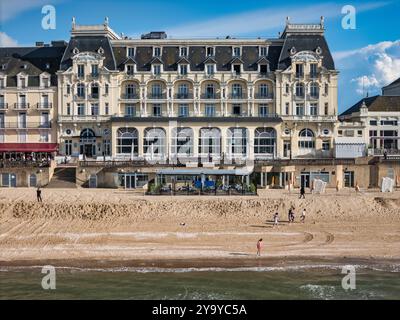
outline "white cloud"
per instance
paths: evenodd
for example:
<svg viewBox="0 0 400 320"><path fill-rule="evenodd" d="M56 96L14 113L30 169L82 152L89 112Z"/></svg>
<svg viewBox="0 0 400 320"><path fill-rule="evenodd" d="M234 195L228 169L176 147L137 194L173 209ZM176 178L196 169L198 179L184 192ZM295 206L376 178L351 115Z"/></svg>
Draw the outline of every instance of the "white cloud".
<svg viewBox="0 0 400 320"><path fill-rule="evenodd" d="M0 0L0 22L4 22L13 18L17 16L21 13L28 10L49 4L50 0L16 0L10 1L12 0ZM51 2L54 3L54 0Z"/></svg>
<svg viewBox="0 0 400 320"><path fill-rule="evenodd" d="M236 35L242 35L257 32L266 31L282 27L286 16L291 17L291 21L298 23L314 21L317 16L321 15L328 18L341 15L341 9L343 5L335 3L327 3L323 4L310 6L296 6L265 9L229 15L200 22L168 28L166 28L167 33L173 37L217 36ZM368 11L388 5L390 2L371 2L356 6L357 12Z"/></svg>
<svg viewBox="0 0 400 320"><path fill-rule="evenodd" d="M0 32L0 47L13 47L18 46L17 41L12 38L5 33L4 32Z"/></svg>
<svg viewBox="0 0 400 320"><path fill-rule="evenodd" d="M357 66L362 66L362 69L358 73L359 75L350 80L356 84L357 93L361 95L369 91L376 91L400 77L400 40L394 41L385 41L369 45L359 49L348 51L335 53L334 57L339 60L339 64L345 65L353 63L354 69Z"/></svg>

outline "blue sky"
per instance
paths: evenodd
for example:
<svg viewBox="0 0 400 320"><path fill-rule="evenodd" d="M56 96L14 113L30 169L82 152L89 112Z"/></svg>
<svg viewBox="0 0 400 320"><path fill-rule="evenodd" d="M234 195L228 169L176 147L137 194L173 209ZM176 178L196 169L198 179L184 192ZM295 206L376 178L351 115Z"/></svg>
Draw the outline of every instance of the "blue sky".
<svg viewBox="0 0 400 320"><path fill-rule="evenodd" d="M74 15L78 24L102 23L105 16L109 17L110 25L116 32L135 37L152 30L165 30L170 37L213 37L230 35L240 37L276 37L279 31L283 30L286 16L290 16L292 22L318 22L321 15L325 16L326 36L331 50L335 57L336 67L340 72L339 93L339 111L343 111L368 93L369 95L380 94L380 87L400 77L400 33L399 24L400 0L374 1L328 1L318 2L314 1L230 0L204 0L200 1L184 0L132 0L128 1L80 0L0 0L0 45L4 46L17 45L21 46L32 45L35 41L68 40L71 26L71 19ZM56 30L43 30L41 26L42 15L41 8L50 3L56 8ZM356 30L346 30L341 27L342 16L341 9L344 5L353 5L356 9Z"/></svg>

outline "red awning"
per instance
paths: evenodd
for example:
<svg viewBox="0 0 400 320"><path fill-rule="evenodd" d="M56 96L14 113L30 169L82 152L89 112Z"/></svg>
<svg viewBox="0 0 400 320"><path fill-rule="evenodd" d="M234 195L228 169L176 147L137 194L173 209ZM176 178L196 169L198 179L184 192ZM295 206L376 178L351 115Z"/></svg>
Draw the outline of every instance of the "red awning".
<svg viewBox="0 0 400 320"><path fill-rule="evenodd" d="M58 144L56 143L0 143L0 152L51 152L55 152L58 148Z"/></svg>

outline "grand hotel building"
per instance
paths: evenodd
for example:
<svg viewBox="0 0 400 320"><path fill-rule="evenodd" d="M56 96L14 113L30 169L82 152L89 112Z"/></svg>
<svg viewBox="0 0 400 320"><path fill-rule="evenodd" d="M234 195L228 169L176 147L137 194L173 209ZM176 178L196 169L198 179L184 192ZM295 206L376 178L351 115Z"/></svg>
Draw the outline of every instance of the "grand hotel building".
<svg viewBox="0 0 400 320"><path fill-rule="evenodd" d="M284 30L277 39L238 39L230 37L211 39L171 39L163 32L152 32L137 39L120 36L109 27L107 18L101 25L78 25L73 19L70 42L56 41L49 46L39 42L35 48L0 48L0 150L7 165L13 153L29 152L52 153L59 164L67 160L63 166L73 168L76 184L89 186L134 188L171 175L171 169L182 176L223 177L225 183L229 176L241 175L262 187L267 185L310 184L310 180L317 175L334 186L343 183L343 164L350 168L353 162L344 163L334 159L334 139L337 126L337 93L338 73L324 35L324 22L322 17L319 24L292 24L288 19ZM34 184L35 169L27 169L21 178L15 177L18 185ZM54 170L62 170L51 165L40 184L51 183Z"/></svg>

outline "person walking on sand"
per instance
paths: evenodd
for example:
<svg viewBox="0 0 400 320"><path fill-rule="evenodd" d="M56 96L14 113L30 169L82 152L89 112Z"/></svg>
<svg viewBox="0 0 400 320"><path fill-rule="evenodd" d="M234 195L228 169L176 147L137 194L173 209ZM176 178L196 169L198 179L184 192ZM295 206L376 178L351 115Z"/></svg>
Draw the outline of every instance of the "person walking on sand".
<svg viewBox="0 0 400 320"><path fill-rule="evenodd" d="M293 223L294 223L295 217L294 211L292 210L291 209L290 222Z"/></svg>
<svg viewBox="0 0 400 320"><path fill-rule="evenodd" d="M300 219L303 224L305 221L306 213L306 209L303 209Z"/></svg>
<svg viewBox="0 0 400 320"><path fill-rule="evenodd" d="M41 191L40 187L38 187L36 191L37 196L37 200L38 202L42 202Z"/></svg>
<svg viewBox="0 0 400 320"><path fill-rule="evenodd" d="M257 245L257 255L258 257L261 256L261 252L262 244L263 239L262 238L258 240Z"/></svg>
<svg viewBox="0 0 400 320"><path fill-rule="evenodd" d="M299 199L303 198L304 200L305 198L305 190L304 186L301 186L300 190L300 194Z"/></svg>
<svg viewBox="0 0 400 320"><path fill-rule="evenodd" d="M278 226L279 222L279 215L277 211L274 215L274 226Z"/></svg>

